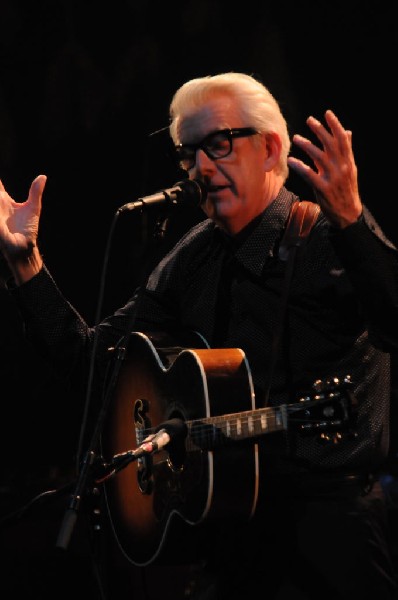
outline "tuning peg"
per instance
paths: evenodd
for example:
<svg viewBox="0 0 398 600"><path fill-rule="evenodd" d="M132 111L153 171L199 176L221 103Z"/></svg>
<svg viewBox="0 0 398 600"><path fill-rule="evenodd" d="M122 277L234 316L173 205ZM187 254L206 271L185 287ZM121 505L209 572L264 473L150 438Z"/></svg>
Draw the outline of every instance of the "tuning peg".
<svg viewBox="0 0 398 600"><path fill-rule="evenodd" d="M322 432L319 437L319 442L325 444L335 444L339 443L342 439L342 435L340 432L336 432L332 434L328 433Z"/></svg>
<svg viewBox="0 0 398 600"><path fill-rule="evenodd" d="M329 390L339 386L340 383L338 378L336 377L331 378L333 379L327 379L325 380L319 379L314 382L312 386L314 390L318 393L321 393L325 391L325 390Z"/></svg>
<svg viewBox="0 0 398 600"><path fill-rule="evenodd" d="M352 385L351 375L347 374L344 378L344 384L348 385Z"/></svg>
<svg viewBox="0 0 398 600"><path fill-rule="evenodd" d="M351 376L348 374L344 376L343 381L341 381L337 376L326 379L321 379L315 380L312 386L315 392L320 393L324 393L325 391L329 391L340 388L344 385L345 386L352 385Z"/></svg>

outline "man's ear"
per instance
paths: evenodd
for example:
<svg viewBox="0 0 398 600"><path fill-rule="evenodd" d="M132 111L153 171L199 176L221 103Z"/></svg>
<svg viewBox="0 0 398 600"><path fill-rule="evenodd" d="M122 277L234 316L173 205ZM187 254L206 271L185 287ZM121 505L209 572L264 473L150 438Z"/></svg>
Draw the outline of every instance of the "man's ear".
<svg viewBox="0 0 398 600"><path fill-rule="evenodd" d="M276 133L273 132L264 134L264 141L266 148L266 154L264 163L264 167L265 171L270 171L275 168L279 160L281 152L282 145L280 136Z"/></svg>

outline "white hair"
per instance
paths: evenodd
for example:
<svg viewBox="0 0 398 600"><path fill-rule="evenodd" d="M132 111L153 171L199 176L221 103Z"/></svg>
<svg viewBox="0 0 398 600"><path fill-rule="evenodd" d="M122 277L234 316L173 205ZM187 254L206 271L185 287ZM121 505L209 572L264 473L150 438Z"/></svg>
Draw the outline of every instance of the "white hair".
<svg viewBox="0 0 398 600"><path fill-rule="evenodd" d="M276 167L276 172L286 180L289 173L287 159L290 150L291 144L286 121L275 98L265 86L253 77L247 74L235 72L228 72L223 74L212 75L191 79L185 83L177 90L172 99L169 110L170 118L170 134L175 144L180 143L178 131L180 123L194 110L200 107L211 98L221 93L234 98L237 102L239 112L245 125L252 127L263 133L276 133L281 139L281 153L279 161Z"/></svg>

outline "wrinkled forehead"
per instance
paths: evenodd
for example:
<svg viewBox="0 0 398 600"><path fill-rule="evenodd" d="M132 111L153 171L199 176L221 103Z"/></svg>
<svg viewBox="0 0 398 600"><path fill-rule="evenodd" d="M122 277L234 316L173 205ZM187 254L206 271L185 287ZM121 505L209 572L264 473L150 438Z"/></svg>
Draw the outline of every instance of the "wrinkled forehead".
<svg viewBox="0 0 398 600"><path fill-rule="evenodd" d="M210 133L218 129L232 128L241 126L242 122L235 99L225 95L219 95L204 101L201 105L187 110L179 119L177 127L177 143L190 144L199 142Z"/></svg>

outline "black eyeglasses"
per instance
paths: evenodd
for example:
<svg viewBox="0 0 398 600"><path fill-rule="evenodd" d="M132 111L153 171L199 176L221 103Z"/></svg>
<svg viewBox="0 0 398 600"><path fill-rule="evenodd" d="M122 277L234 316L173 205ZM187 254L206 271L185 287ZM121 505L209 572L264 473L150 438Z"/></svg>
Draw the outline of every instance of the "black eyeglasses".
<svg viewBox="0 0 398 600"><path fill-rule="evenodd" d="M210 159L214 160L228 156L232 151L232 142L233 138L245 137L252 136L260 132L251 127L226 129L215 131L209 134L198 144L180 144L175 147L175 153L177 162L180 168L186 170L190 170L195 165L196 159L196 153L198 149L202 149Z"/></svg>

